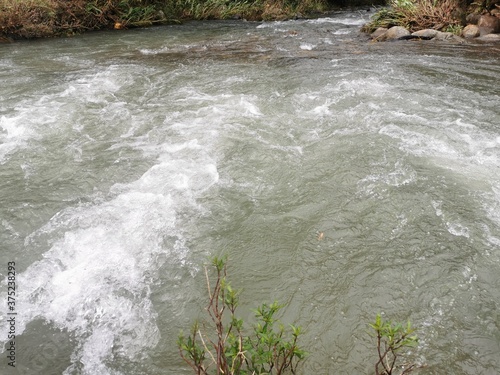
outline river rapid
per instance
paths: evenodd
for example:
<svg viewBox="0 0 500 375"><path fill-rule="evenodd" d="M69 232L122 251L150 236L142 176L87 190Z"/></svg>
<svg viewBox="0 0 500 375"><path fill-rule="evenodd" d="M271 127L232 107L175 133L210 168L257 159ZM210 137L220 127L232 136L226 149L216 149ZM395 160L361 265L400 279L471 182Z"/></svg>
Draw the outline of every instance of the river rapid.
<svg viewBox="0 0 500 375"><path fill-rule="evenodd" d="M203 266L211 255L229 254L229 274L234 287L243 289L239 316L251 321L256 305L277 300L286 304L281 320L303 326L302 346L309 352L300 374L373 374L376 357L375 339L366 332L378 312L393 320L411 320L420 338L420 346L409 353L411 359L425 366L418 374L499 374L500 368L500 49L496 46L410 41L372 44L358 30L370 15L365 10L333 13L320 19L277 22L212 21L128 31L92 33L65 39L41 40L0 45L0 300L1 374L172 375L193 373L179 357L176 342L179 329L189 330L192 320L203 317L206 294ZM8 366L9 311L15 314L16 369ZM14 311L7 306L8 262L15 262L16 290Z"/></svg>

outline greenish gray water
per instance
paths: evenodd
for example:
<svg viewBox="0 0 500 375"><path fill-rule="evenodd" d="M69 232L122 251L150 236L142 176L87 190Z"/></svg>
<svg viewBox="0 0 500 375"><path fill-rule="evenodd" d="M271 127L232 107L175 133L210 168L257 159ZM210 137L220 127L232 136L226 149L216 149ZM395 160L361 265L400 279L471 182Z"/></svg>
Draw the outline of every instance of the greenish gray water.
<svg viewBox="0 0 500 375"><path fill-rule="evenodd" d="M304 326L303 346L311 353L301 369L303 374L371 374L376 348L367 333L367 323L379 312L392 319L411 320L418 329L422 344L411 355L426 366L419 374L497 374L500 367L500 280L500 173L499 48L494 46L412 42L371 44L357 31L368 15L344 11L323 19L265 23L209 22L122 32L90 34L69 39L37 41L0 46L0 200L1 278L5 278L7 261L17 262L17 370L10 371L4 351L0 364L14 374L190 374L178 355L175 342L180 329L187 329L194 318L202 316L205 292L203 266L210 254L229 253L232 284L243 289L241 315L250 319L249 309L262 302L277 300L288 303L282 320ZM7 341L7 305L2 303L0 340ZM6 279L0 290L6 301Z"/></svg>

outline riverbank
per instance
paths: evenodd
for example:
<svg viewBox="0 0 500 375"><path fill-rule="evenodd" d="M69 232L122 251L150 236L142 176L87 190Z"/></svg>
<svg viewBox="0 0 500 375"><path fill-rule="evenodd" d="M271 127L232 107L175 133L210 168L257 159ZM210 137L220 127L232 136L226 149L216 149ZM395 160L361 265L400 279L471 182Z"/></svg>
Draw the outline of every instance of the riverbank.
<svg viewBox="0 0 500 375"><path fill-rule="evenodd" d="M76 0L72 1L58 0L20 0L13 2L9 0L0 0L0 39L6 40L61 36L67 36L92 30L107 29L118 29L151 26L156 24L179 23L186 20L221 19L272 20L280 20L308 16L331 10L340 5L362 5L365 0L332 2L327 0L256 0L252 1L240 0L180 0L176 1L156 0Z"/></svg>
<svg viewBox="0 0 500 375"><path fill-rule="evenodd" d="M381 9L372 17L371 21L363 26L361 30L371 34L371 38L377 41L400 39L432 39L437 38L449 40L453 39L458 41L480 37L489 41L500 40L500 0L494 0L482 3L465 0L444 0L436 3L431 0L418 0L414 1L400 0L390 0L388 8Z"/></svg>

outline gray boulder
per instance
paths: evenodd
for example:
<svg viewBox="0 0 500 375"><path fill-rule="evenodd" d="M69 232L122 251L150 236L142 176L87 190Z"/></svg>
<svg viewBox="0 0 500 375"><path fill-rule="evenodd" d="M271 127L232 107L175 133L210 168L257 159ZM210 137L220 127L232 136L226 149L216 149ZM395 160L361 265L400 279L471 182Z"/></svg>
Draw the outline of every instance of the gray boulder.
<svg viewBox="0 0 500 375"><path fill-rule="evenodd" d="M388 29L383 27L380 27L375 30L375 31L370 34L370 36L372 39L376 39L377 38L383 34L388 31Z"/></svg>

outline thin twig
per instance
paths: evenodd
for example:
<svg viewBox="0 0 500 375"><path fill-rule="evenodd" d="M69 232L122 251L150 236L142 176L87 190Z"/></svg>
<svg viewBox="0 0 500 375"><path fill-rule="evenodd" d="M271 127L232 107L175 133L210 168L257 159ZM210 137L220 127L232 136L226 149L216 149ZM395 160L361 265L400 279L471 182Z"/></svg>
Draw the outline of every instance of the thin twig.
<svg viewBox="0 0 500 375"><path fill-rule="evenodd" d="M213 362L216 363L216 361L212 353L208 348L203 338L203 336L200 330L197 331L197 332L199 336L205 350L210 356L211 357Z"/></svg>
<svg viewBox="0 0 500 375"><path fill-rule="evenodd" d="M208 272L206 265L204 268L205 272L207 288L208 288L209 300L212 300L212 295L210 286L210 282Z"/></svg>

